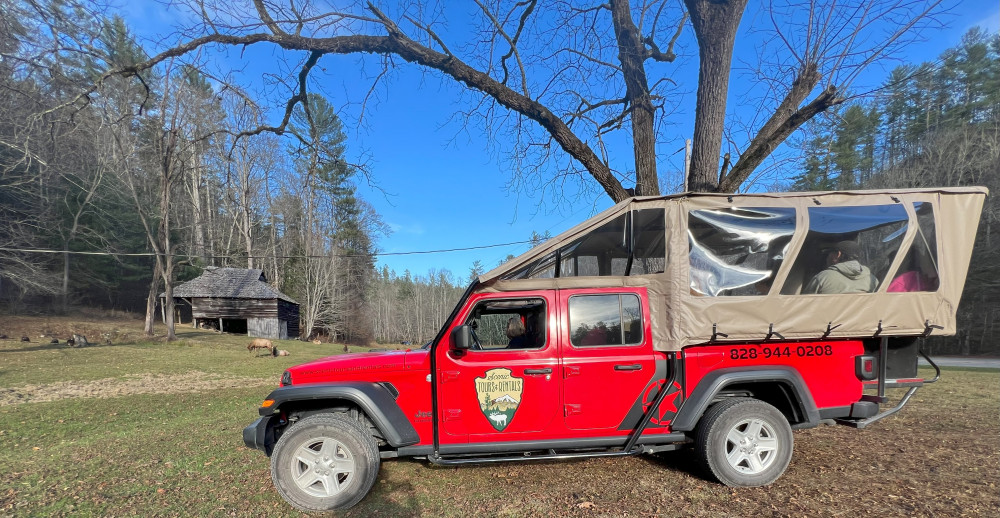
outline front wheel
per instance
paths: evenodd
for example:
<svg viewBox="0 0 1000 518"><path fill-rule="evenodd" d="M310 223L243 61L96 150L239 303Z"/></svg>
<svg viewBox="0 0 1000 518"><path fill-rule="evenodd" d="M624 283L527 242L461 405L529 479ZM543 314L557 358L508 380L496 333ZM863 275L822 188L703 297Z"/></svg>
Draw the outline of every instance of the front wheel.
<svg viewBox="0 0 1000 518"><path fill-rule="evenodd" d="M374 483L380 466L380 457L374 438L361 424L343 414L317 414L306 418L293 425L281 437L275 447L271 459L271 471L274 484L280 495L293 506L303 511L324 511L348 509L363 499Z"/></svg>
<svg viewBox="0 0 1000 518"><path fill-rule="evenodd" d="M770 484L781 476L790 462L793 448L793 438L790 426L783 414L770 404L754 399L741 398L721 402L714 405L706 412L699 423L696 434L696 445L699 461L708 473L727 486L762 486Z"/></svg>

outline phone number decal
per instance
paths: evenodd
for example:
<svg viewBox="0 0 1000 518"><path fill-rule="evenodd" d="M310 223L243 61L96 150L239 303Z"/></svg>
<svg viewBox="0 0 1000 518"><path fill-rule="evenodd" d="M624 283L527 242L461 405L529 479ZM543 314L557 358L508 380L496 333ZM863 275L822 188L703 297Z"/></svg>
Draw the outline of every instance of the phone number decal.
<svg viewBox="0 0 1000 518"><path fill-rule="evenodd" d="M758 348L754 347L745 347L731 348L729 354L731 360L755 360L761 358L766 359L790 357L815 357L830 356L834 353L831 345L801 345L796 347L785 346L763 347Z"/></svg>

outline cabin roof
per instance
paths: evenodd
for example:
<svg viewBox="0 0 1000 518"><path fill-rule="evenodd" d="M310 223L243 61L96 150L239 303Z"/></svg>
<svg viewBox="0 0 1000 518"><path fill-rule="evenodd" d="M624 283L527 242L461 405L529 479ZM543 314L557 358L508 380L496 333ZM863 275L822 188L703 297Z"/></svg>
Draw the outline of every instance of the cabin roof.
<svg viewBox="0 0 1000 518"><path fill-rule="evenodd" d="M190 281L181 284L175 287L173 293L173 297L194 298L272 299L279 299L296 304L298 302L267 284L265 274L259 269L226 268L208 267L202 275ZM161 297L166 295L162 292Z"/></svg>

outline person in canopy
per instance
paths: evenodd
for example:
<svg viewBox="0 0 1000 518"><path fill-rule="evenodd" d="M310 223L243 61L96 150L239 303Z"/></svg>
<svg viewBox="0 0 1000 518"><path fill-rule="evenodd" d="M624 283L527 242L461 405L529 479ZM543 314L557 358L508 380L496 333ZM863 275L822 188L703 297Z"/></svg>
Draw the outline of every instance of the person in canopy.
<svg viewBox="0 0 1000 518"><path fill-rule="evenodd" d="M869 268L859 263L862 254L860 246L855 241L840 241L821 250L825 257L827 267L815 275L804 288L802 294L859 293L871 293L877 288L877 280L872 274Z"/></svg>

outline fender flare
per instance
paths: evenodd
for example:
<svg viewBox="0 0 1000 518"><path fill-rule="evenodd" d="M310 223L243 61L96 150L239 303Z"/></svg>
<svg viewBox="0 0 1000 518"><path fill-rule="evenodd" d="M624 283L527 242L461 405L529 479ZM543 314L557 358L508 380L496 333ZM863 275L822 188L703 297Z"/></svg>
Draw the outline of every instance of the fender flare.
<svg viewBox="0 0 1000 518"><path fill-rule="evenodd" d="M359 407L376 426L390 445L396 448L413 445L419 441L419 436L396 402L393 394L381 384L366 382L341 382L284 386L276 389L269 394L266 399L275 401L270 407L259 407L259 414L263 416L273 415L289 403L304 401L322 402L326 400L335 401L347 401Z"/></svg>
<svg viewBox="0 0 1000 518"><path fill-rule="evenodd" d="M705 375L679 409L671 424L671 430L687 432L694 430L702 416L718 393L730 385L740 383L775 383L783 385L789 390L793 399L792 404L797 405L799 411L804 418L804 422L793 425L796 429L818 426L820 419L820 415L808 387L798 372L791 367L776 366L767 368L743 367L717 370Z"/></svg>

